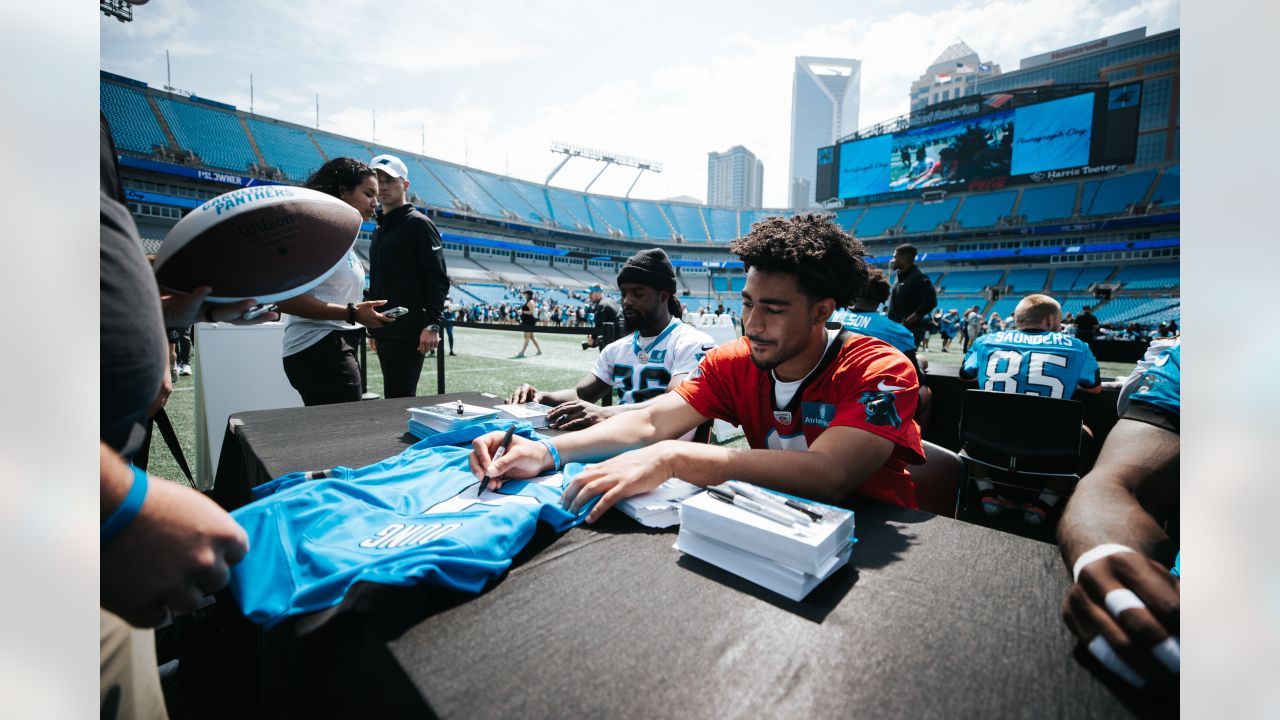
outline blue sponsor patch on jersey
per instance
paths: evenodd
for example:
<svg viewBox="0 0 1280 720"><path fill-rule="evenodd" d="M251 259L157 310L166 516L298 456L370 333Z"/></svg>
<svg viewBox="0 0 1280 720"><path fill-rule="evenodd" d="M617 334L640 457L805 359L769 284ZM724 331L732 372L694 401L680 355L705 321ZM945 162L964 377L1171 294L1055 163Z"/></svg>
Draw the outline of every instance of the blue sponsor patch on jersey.
<svg viewBox="0 0 1280 720"><path fill-rule="evenodd" d="M803 424L809 425L813 425L825 428L829 427L836 414L836 408L834 404L815 402L802 402L801 406L802 420Z"/></svg>

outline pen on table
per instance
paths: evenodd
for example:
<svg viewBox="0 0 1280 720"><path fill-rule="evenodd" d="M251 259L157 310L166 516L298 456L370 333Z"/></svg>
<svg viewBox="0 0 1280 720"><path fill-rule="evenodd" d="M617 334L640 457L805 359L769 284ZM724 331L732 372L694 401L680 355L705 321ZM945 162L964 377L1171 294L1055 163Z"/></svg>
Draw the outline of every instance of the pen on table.
<svg viewBox="0 0 1280 720"><path fill-rule="evenodd" d="M790 528L797 524L797 520L793 517L760 503L721 487L713 486L706 489L714 498L741 508L747 511L778 523Z"/></svg>
<svg viewBox="0 0 1280 720"><path fill-rule="evenodd" d="M807 505L791 499L762 490L743 482L735 480L729 480L728 485L736 492L743 494L752 499L769 504L785 507L802 514L806 519L815 522L821 521L824 516Z"/></svg>
<svg viewBox="0 0 1280 720"><path fill-rule="evenodd" d="M511 443L516 424L511 424L507 429L501 442L490 463L490 466L505 454ZM491 481L490 475L486 472L477 491L477 497L486 489Z"/></svg>

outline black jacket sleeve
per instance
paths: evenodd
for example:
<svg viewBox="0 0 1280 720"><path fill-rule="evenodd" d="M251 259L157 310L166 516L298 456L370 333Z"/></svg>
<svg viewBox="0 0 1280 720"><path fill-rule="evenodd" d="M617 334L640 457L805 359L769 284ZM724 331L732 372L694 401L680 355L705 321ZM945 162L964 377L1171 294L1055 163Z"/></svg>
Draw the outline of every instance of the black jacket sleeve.
<svg viewBox="0 0 1280 720"><path fill-rule="evenodd" d="M917 279L917 286L916 293L919 298L919 302L913 311L922 320L935 309L937 302L936 290L927 276L922 271Z"/></svg>
<svg viewBox="0 0 1280 720"><path fill-rule="evenodd" d="M411 243L417 262L423 289L422 326L419 330L433 324L441 324L443 315L444 302L450 286L441 235L429 218L421 216L415 224L414 234Z"/></svg>

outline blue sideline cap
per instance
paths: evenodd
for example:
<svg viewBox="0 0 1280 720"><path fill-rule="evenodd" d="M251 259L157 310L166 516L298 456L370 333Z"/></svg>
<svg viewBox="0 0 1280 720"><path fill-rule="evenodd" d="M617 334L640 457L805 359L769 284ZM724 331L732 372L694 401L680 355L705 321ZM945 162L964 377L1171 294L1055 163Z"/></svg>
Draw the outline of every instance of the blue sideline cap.
<svg viewBox="0 0 1280 720"><path fill-rule="evenodd" d="M589 293L594 292L602 292L602 287L596 284L593 284L587 288Z"/></svg>

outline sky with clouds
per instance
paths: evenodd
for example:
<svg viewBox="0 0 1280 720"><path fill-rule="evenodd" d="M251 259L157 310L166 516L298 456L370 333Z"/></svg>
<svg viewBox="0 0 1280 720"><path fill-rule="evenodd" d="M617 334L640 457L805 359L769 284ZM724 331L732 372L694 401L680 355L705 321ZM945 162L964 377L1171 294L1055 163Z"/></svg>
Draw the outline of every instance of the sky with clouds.
<svg viewBox="0 0 1280 720"><path fill-rule="evenodd" d="M162 87L166 81L165 50L170 52L173 86L249 109L251 73L255 113L314 127L318 93L321 129L541 183L561 158L548 151L552 141L572 142L664 163L664 173L641 177L633 197L706 196L707 153L743 144L765 163L765 206L786 205L792 78L795 55L857 58L862 62L860 126L867 126L908 111L908 87L946 47L961 38L985 59L1014 70L1022 57L1143 26L1152 34L1179 27L1179 0L996 0L992 2L944 2L932 0L860 0L856 2L648 2L541 0L534 2L370 2L365 0L281 2L156 0L135 8L132 24L102 17L100 68ZM553 184L582 190L600 169L598 164L575 158L557 176ZM594 183L593 192L622 195L635 178L635 170L614 167Z"/></svg>

